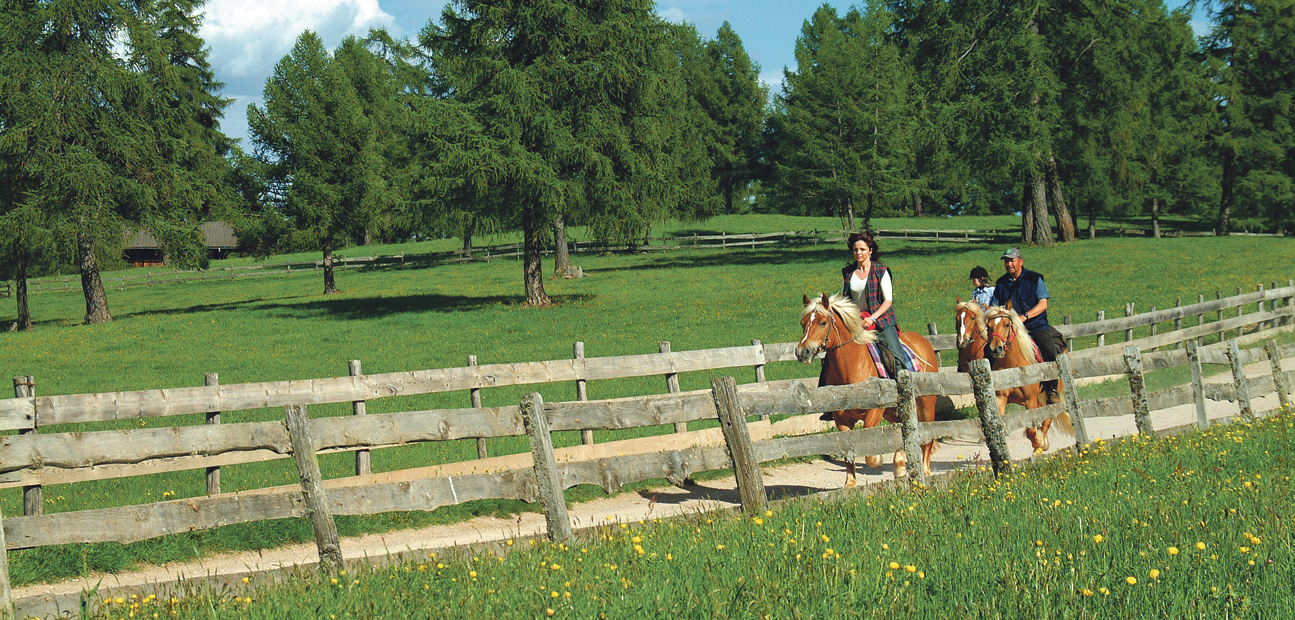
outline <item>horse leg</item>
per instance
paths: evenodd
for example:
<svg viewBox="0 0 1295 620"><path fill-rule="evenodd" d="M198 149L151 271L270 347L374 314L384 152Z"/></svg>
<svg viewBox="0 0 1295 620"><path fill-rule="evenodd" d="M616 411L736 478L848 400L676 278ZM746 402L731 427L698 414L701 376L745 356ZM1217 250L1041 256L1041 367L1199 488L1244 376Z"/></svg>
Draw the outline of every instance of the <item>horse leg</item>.
<svg viewBox="0 0 1295 620"><path fill-rule="evenodd" d="M894 453L893 459L895 475L896 480L908 476L906 458L903 450L899 450Z"/></svg>
<svg viewBox="0 0 1295 620"><path fill-rule="evenodd" d="M856 476L856 468L854 455L852 451L845 455L847 480L843 488L852 488L857 485ZM847 412L837 412L836 421L837 430L843 432L852 430L858 420L846 415Z"/></svg>
<svg viewBox="0 0 1295 620"><path fill-rule="evenodd" d="M924 474L929 477L931 474L931 460L936 444L935 440L932 440L923 445L922 450L923 455L922 459L922 463Z"/></svg>

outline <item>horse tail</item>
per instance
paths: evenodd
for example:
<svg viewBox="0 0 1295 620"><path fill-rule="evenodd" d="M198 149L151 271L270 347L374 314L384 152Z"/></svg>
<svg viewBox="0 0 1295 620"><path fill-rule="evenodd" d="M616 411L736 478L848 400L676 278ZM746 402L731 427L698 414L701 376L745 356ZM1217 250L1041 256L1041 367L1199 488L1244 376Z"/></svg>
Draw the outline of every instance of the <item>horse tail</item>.
<svg viewBox="0 0 1295 620"><path fill-rule="evenodd" d="M1068 412L1063 412L1053 418L1054 424L1067 434L1073 436L1074 432L1073 424L1071 416Z"/></svg>

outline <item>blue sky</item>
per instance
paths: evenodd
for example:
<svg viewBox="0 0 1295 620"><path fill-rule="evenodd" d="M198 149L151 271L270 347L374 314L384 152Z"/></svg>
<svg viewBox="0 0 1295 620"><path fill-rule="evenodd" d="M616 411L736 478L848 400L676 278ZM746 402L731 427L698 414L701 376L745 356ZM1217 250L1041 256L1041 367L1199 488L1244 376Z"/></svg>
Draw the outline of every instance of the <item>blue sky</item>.
<svg viewBox="0 0 1295 620"><path fill-rule="evenodd" d="M261 93L275 63L289 52L297 36L307 28L319 33L327 47L334 48L349 34L363 35L369 28L383 26L397 36L412 37L431 19L438 18L446 2L436 0L208 0L202 34L211 50L210 59L217 79L225 83L223 94L236 100L222 121L222 127L229 136L242 139L245 150L252 149L247 136L246 109L249 102L261 103ZM761 67L761 79L775 91L780 87L784 67L794 68L794 46L801 26L823 2L802 0L669 0L657 3L657 13L673 22L692 22L703 36L712 37L724 21L728 21L742 40L747 52ZM1199 15L1193 25L1200 35L1206 23ZM851 4L847 2L832 2L840 11Z"/></svg>

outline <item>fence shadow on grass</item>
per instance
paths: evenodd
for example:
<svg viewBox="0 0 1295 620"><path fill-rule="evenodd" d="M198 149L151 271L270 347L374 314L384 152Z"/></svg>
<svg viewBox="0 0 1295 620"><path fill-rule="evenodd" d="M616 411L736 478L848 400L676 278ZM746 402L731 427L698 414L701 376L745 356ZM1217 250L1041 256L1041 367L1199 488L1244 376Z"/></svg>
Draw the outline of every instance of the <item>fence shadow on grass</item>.
<svg viewBox="0 0 1295 620"><path fill-rule="evenodd" d="M850 259L842 244L814 246L788 245L754 249L744 249L737 247L713 254L700 256L696 253L661 255L642 264L586 269L585 274L590 275L630 271L708 268L729 266L737 262L775 265L794 264L817 265L839 262L843 264ZM967 261L987 262L994 251L1001 251L1000 244L924 244L919 247L915 244L910 247L887 252L883 244L880 256L883 263L914 258L927 258L938 255L976 254Z"/></svg>

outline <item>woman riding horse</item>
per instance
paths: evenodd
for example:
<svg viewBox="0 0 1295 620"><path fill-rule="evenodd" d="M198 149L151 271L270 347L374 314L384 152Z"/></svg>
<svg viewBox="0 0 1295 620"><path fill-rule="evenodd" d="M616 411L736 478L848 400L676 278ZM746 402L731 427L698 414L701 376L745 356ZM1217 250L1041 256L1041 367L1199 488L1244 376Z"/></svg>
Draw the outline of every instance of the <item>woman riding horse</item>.
<svg viewBox="0 0 1295 620"><path fill-rule="evenodd" d="M859 308L842 296L822 296L817 299L803 298L805 306L801 318L803 336L796 348L797 359L808 364L821 352L825 352L824 371L820 377L820 385L845 385L879 377L878 368L866 346L877 341L876 332L864 328ZM833 411L832 416L838 430L849 431L861 420L867 429L876 426L883 418L893 423L900 422L894 407L864 410ZM919 334L903 332L897 337L915 353L914 365L919 372L934 372L938 370L938 359L929 342ZM934 421L936 396L917 396L918 419L923 422ZM933 440L923 444L923 471L930 474L930 458L935 446ZM895 453L896 478L906 476L906 461L902 450ZM847 464L847 487L856 486L854 462L851 458ZM866 460L871 467L880 466L880 459L870 456Z"/></svg>

